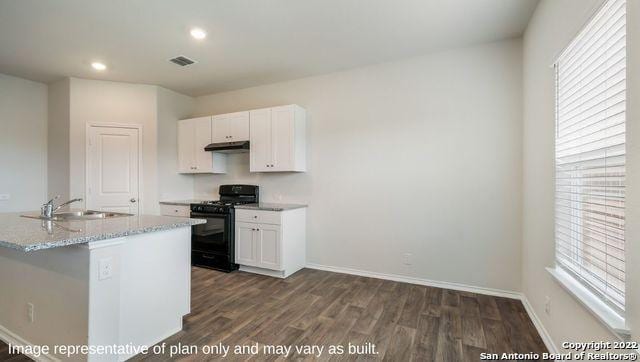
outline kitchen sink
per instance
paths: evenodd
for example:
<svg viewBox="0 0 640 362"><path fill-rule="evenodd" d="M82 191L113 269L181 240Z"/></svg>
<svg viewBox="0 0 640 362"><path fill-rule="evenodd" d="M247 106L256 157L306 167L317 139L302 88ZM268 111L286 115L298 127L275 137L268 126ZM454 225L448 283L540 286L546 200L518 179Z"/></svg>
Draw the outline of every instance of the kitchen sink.
<svg viewBox="0 0 640 362"><path fill-rule="evenodd" d="M113 212L108 212L89 210L83 210L81 211L74 211L54 213L52 217L48 218L40 215L35 216L31 215L22 215L23 217L54 221L64 221L87 220L93 220L115 218L120 217L133 216L133 214Z"/></svg>

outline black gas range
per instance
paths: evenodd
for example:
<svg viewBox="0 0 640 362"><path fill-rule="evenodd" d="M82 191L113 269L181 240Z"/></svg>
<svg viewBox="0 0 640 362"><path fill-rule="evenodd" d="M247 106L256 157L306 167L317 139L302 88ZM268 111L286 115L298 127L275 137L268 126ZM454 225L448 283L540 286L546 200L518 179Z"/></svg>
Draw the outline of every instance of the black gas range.
<svg viewBox="0 0 640 362"><path fill-rule="evenodd" d="M220 200L203 202L198 204L191 204L191 217L207 220L205 224L192 226L192 265L199 266L228 272L239 269L235 261L235 220L234 205L259 203L259 187L252 185L220 185L219 190Z"/></svg>

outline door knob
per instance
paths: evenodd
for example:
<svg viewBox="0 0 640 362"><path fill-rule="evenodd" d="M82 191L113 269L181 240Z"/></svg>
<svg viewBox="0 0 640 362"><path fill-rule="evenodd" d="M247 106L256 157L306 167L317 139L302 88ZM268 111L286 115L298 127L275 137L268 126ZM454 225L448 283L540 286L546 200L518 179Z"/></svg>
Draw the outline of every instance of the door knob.
<svg viewBox="0 0 640 362"><path fill-rule="evenodd" d="M136 201L136 199L135 198L131 198L130 201L131 203L135 203Z"/></svg>

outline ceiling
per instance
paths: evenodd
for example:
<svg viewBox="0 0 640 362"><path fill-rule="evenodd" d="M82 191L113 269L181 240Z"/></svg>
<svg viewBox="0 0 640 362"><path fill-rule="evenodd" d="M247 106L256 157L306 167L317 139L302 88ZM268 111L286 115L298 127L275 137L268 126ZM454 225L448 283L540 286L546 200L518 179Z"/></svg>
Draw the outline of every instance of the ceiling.
<svg viewBox="0 0 640 362"><path fill-rule="evenodd" d="M0 72L42 82L49 82L68 76L159 85L194 96L293 79L413 56L441 49L521 36L538 0L225 0L90 0L0 0ZM197 60L197 64L182 68L167 61L178 54ZM189 30L196 25L207 31L208 37L200 42L190 37ZM91 61L103 61L109 68L99 73L90 68Z"/></svg>

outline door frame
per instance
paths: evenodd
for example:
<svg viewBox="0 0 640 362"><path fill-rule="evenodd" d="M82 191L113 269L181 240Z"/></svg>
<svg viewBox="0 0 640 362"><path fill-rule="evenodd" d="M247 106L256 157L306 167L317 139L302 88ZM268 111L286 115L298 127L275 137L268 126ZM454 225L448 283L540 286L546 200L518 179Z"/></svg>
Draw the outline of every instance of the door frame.
<svg viewBox="0 0 640 362"><path fill-rule="evenodd" d="M89 149L90 147L89 142L92 128L113 128L136 129L138 133L138 213L139 216L144 209L142 192L143 186L143 143L142 145L143 137L143 125L139 124L116 123L102 122L89 122L86 124L85 139L85 209L89 208L88 202L90 173L91 159L89 156Z"/></svg>

